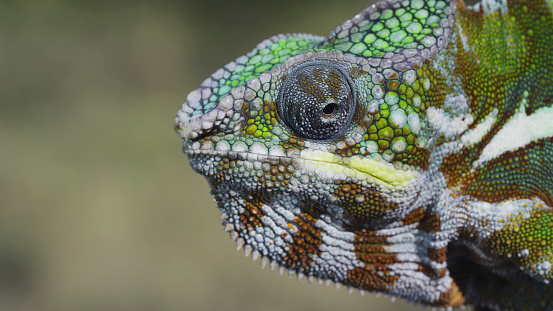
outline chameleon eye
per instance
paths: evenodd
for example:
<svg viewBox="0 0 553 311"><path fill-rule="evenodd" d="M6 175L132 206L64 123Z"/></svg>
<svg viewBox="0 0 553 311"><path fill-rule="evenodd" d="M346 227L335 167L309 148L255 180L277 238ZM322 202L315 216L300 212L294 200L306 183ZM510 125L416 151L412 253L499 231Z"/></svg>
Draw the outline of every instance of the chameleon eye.
<svg viewBox="0 0 553 311"><path fill-rule="evenodd" d="M353 116L355 109L355 103L351 79L339 69L336 65L329 62L312 61L290 69L290 71L284 80L280 93L278 105L279 114L285 123L293 130L295 134L303 138L321 140L334 138L341 134L348 126Z"/></svg>

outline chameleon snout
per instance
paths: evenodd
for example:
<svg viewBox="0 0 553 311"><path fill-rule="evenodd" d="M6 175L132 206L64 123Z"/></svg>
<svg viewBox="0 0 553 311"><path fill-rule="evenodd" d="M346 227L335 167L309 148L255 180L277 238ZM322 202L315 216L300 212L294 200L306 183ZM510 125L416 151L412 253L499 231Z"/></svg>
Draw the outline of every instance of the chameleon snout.
<svg viewBox="0 0 553 311"><path fill-rule="evenodd" d="M225 96L219 101L214 104L212 92L210 88L205 88L201 87L191 92L187 97L187 101L182 104L181 108L178 112L175 121L175 130L182 139L190 141L194 141L211 133L221 130L223 131L227 129L229 124L233 125L231 131L239 130L241 127L241 122L227 122L223 123L223 120L228 119L234 116L236 112L234 107L241 108L244 100L240 99L244 96L244 86L235 88L232 93Z"/></svg>

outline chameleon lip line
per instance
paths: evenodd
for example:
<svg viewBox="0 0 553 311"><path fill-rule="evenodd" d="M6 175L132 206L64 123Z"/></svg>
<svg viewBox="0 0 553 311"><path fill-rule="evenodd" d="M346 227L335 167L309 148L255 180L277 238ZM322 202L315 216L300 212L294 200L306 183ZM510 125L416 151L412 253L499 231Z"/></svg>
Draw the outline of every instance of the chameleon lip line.
<svg viewBox="0 0 553 311"><path fill-rule="evenodd" d="M361 157L344 158L325 152L302 152L299 157L281 156L272 155L240 151L233 151L206 149L198 149L191 147L184 147L183 150L188 156L202 155L216 156L230 158L236 158L249 161L263 161L263 158L285 158L299 162L301 168L311 171L316 171L329 177L336 177L345 176L352 177L382 186L391 187L400 187L405 186L412 180L419 176L419 172L412 170L404 170L395 168L386 162L360 158Z"/></svg>
<svg viewBox="0 0 553 311"><path fill-rule="evenodd" d="M370 182L373 181L380 185L397 186L403 186L416 177L421 174L413 170L405 170L396 168L387 162L355 156L350 158L344 157L338 157L328 152L318 151L311 151L305 150L301 152L301 157L307 160L311 160L320 163L328 163L325 167L334 173L339 174L352 175L361 180L365 180L369 176L373 177L366 181ZM354 174L344 169L352 169L361 174ZM317 168L324 171L322 167Z"/></svg>

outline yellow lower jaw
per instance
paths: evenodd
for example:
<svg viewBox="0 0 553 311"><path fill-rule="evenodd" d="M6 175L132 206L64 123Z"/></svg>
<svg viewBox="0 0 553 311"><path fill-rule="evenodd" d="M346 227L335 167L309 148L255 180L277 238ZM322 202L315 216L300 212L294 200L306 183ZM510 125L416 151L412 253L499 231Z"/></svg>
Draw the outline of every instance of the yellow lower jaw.
<svg viewBox="0 0 553 311"><path fill-rule="evenodd" d="M382 161L355 156L344 158L338 156L331 153L318 150L313 151L309 150L302 150L300 157L305 160L305 168L311 170L317 170L320 175L339 174L343 174L350 177L378 184L377 185L399 187L406 186L411 180L419 176L419 172L410 170L396 169L392 164Z"/></svg>

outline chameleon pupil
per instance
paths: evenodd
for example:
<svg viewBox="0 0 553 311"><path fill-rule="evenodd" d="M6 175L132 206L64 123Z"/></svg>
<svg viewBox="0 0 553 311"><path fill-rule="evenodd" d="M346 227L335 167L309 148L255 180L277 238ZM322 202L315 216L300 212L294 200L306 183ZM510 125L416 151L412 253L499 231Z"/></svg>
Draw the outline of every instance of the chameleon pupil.
<svg viewBox="0 0 553 311"><path fill-rule="evenodd" d="M333 103L326 105L323 109L323 116L328 117L332 117L338 109L338 105L334 103Z"/></svg>

